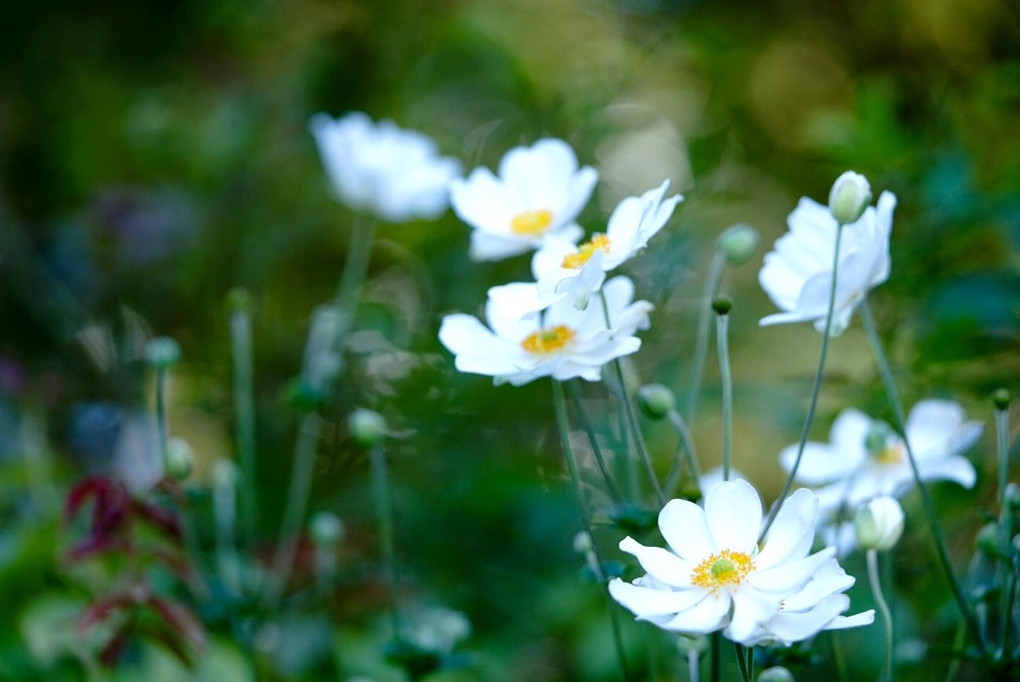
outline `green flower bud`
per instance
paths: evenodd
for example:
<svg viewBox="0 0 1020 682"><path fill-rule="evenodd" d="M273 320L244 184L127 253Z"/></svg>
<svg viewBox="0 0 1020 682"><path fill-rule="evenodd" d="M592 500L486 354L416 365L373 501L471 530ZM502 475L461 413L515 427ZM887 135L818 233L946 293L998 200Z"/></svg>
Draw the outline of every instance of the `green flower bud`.
<svg viewBox="0 0 1020 682"><path fill-rule="evenodd" d="M240 473L236 465L233 460L226 458L219 458L213 462L210 475L213 486L217 488L230 488L236 486L240 477Z"/></svg>
<svg viewBox="0 0 1020 682"><path fill-rule="evenodd" d="M341 542L345 534L345 527L341 519L335 514L329 511L320 511L313 515L309 522L308 530L310 538L315 545L321 547L329 547L334 546Z"/></svg>
<svg viewBox="0 0 1020 682"><path fill-rule="evenodd" d="M166 453L165 467L167 476L178 482L185 480L192 473L194 462L194 453L190 445L183 439L176 437L168 438Z"/></svg>
<svg viewBox="0 0 1020 682"><path fill-rule="evenodd" d="M795 678L787 668L780 666L776 666L765 669L761 672L757 678L757 682L794 682Z"/></svg>
<svg viewBox="0 0 1020 682"><path fill-rule="evenodd" d="M738 224L730 227L722 232L717 240L717 247L725 256L729 265L734 266L740 266L747 262L754 256L758 249L760 241L758 232L753 228L744 224Z"/></svg>
<svg viewBox="0 0 1020 682"><path fill-rule="evenodd" d="M382 415L374 411L362 408L358 408L351 413L348 419L348 427L351 434L358 443L365 447L372 447L380 443L387 437L387 425Z"/></svg>
<svg viewBox="0 0 1020 682"><path fill-rule="evenodd" d="M677 641L677 648L679 653L686 656L692 653L700 654L708 650L709 645L709 641L707 637L699 636L694 636L680 635Z"/></svg>
<svg viewBox="0 0 1020 682"><path fill-rule="evenodd" d="M1020 487L1017 483L1011 482L1007 484L1005 492L1006 504L1009 511L1014 512L1020 509Z"/></svg>
<svg viewBox="0 0 1020 682"><path fill-rule="evenodd" d="M593 541L591 535L585 531L580 531L574 536L573 543L574 552L580 555L585 555L593 550Z"/></svg>
<svg viewBox="0 0 1020 682"><path fill-rule="evenodd" d="M159 369L165 369L174 366L179 362L181 354L180 346L174 339L167 337L154 337L148 342L145 352L146 358L151 365Z"/></svg>
<svg viewBox="0 0 1020 682"><path fill-rule="evenodd" d="M836 179L830 191L828 205L832 215L841 225L847 225L856 222L862 215L871 202L872 196L870 185L868 181L863 175L850 171L846 171Z"/></svg>
<svg viewBox="0 0 1020 682"><path fill-rule="evenodd" d="M675 396L669 388L660 384L646 384L638 389L637 394L638 402L641 410L648 418L659 419L666 417L671 411L675 410Z"/></svg>
<svg viewBox="0 0 1020 682"><path fill-rule="evenodd" d="M252 298L250 293L245 289L241 287L235 287L228 292L227 301L229 307L231 311L240 312L249 312L252 307Z"/></svg>
<svg viewBox="0 0 1020 682"><path fill-rule="evenodd" d="M886 551L892 548L902 535L904 524L904 514L902 508L897 500L891 497L879 497L872 500L858 510L854 519L854 530L858 546L864 550Z"/></svg>
<svg viewBox="0 0 1020 682"><path fill-rule="evenodd" d="M733 304L732 300L729 296L721 295L712 302L712 309L719 315L727 315L731 311Z"/></svg>
<svg viewBox="0 0 1020 682"><path fill-rule="evenodd" d="M1000 553L999 541L1000 543L998 523L991 522L982 527L977 536L976 541L978 549L988 556L993 557L998 557Z"/></svg>
<svg viewBox="0 0 1020 682"><path fill-rule="evenodd" d="M1011 392L1005 388L1000 388L993 392L992 398L995 408L1000 411L1006 410L1011 402Z"/></svg>

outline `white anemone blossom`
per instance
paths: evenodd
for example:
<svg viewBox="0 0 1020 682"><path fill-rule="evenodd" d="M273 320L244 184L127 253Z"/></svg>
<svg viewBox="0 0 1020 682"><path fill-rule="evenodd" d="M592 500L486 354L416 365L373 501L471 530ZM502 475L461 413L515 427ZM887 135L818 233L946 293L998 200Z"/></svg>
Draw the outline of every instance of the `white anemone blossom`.
<svg viewBox="0 0 1020 682"><path fill-rule="evenodd" d="M633 301L634 285L628 278L620 276L609 281L604 285L605 311L598 305L580 311L567 301L555 303L540 314L531 314L522 319L518 314L518 305L512 299L516 297L532 298L537 296L536 285L532 283L516 283L499 287L497 296L489 295L486 307L487 327L473 315L461 314L446 315L442 320L439 337L444 346L455 355L455 366L459 371L492 376L497 384L507 382L519 386L546 375L561 381L579 376L591 382L601 379L601 367L612 359L635 353L642 343L634 334L639 329L647 329L652 305L645 301ZM606 327L607 314L613 326Z"/></svg>
<svg viewBox="0 0 1020 682"><path fill-rule="evenodd" d="M810 442L806 444L795 478L798 483L815 487L822 511L833 512L845 506L853 509L878 496L901 496L913 486L914 480L903 440L886 423L872 419L855 408L842 411L832 425L829 444ZM966 421L963 409L957 402L945 400L925 400L916 404L908 416L905 429L922 480L951 480L969 488L975 484L976 474L972 463L960 454L968 449L980 438L983 428L980 422ZM797 446L792 444L780 453L780 463L788 473L795 463Z"/></svg>
<svg viewBox="0 0 1020 682"><path fill-rule="evenodd" d="M855 581L838 566L831 547L810 555L818 509L813 493L805 489L797 490L783 503L760 548L758 542L762 519L760 496L748 482L739 480L720 483L706 492L704 508L685 500L671 500L659 514L659 528L669 548L645 547L629 537L620 542L620 549L635 556L647 574L630 583L615 578L608 586L612 597L638 617L661 628L691 635L704 634L719 630L731 640L748 646L768 642L790 643L810 637L821 630L865 625L873 621L873 611L846 617L839 615L850 606L844 591Z"/></svg>
<svg viewBox="0 0 1020 682"><path fill-rule="evenodd" d="M352 112L336 120L321 112L311 118L309 126L330 180L339 200L354 209L369 212L389 222L399 223L418 218L434 219L447 209L449 199L449 182L462 171L459 162L452 158L439 156L435 142L424 133L401 129L388 119L375 123L363 112Z"/></svg>
<svg viewBox="0 0 1020 682"><path fill-rule="evenodd" d="M762 326L791 322L814 321L817 330L824 331L831 286L836 234L839 228L828 207L804 197L788 218L789 231L775 242L773 250L764 257L764 264L759 274L759 282L767 294L783 312L767 316L760 321ZM896 198L891 192L883 192L875 207L868 207L857 221L842 227L832 327L833 335L843 331L849 324L853 312L870 290L886 281L890 271L889 241Z"/></svg>
<svg viewBox="0 0 1020 682"><path fill-rule="evenodd" d="M667 179L658 187L646 192L639 197L630 197L623 199L610 216L605 233L597 233L587 242L577 245L568 240L552 238L545 241L532 260L532 271L538 283L541 300L546 303L567 297L578 307L585 307L591 294L602 286L606 274L621 265L646 246L650 238L660 231L670 218L677 204L684 199L681 195L664 198L670 183Z"/></svg>
<svg viewBox="0 0 1020 682"><path fill-rule="evenodd" d="M598 179L596 169L586 166L579 169L576 155L569 145L561 140L548 138L537 141L530 147L514 147L503 156L498 169L498 177L485 167L476 168L466 179L456 179L450 184L451 204L458 217L472 227L470 254L475 260L497 260L523 253L540 246L545 238L554 235L571 242L577 241L584 232L574 221L586 204Z"/></svg>

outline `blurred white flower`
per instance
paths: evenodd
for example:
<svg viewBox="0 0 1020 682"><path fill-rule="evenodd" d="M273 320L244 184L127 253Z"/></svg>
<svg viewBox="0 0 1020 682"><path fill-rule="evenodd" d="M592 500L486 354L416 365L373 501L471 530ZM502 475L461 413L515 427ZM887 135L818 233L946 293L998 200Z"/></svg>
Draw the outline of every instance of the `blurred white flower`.
<svg viewBox="0 0 1020 682"><path fill-rule="evenodd" d="M606 273L612 271L645 247L647 243L669 220L676 206L683 198L680 194L664 199L669 183L667 179L660 186L645 193L639 197L629 197L620 202L608 220L606 233L594 234L591 240L579 245L567 240L551 238L545 241L532 259L532 268L542 300L551 302L560 298L568 298L578 307L585 307L591 294L602 286Z"/></svg>
<svg viewBox="0 0 1020 682"><path fill-rule="evenodd" d="M808 637L824 628L844 625L836 619L849 603L841 594L853 581L835 563L832 547L809 555L814 536L817 504L812 493L804 488L793 493L782 506L759 549L758 540L762 519L760 496L747 481L731 481L718 484L707 492L703 508L686 500L672 500L659 514L659 527L669 549L646 547L627 537L620 544L621 549L635 556L647 574L629 584L617 578L608 584L612 597L639 617L667 630L688 634L704 634L721 629L730 640L747 645L773 640L787 642ZM783 616L787 609L801 617L792 619Z"/></svg>
<svg viewBox="0 0 1020 682"><path fill-rule="evenodd" d="M914 480L903 442L886 423L872 419L856 409L847 409L840 413L832 426L829 444L807 442L795 480L805 485L818 486L816 491L822 511L833 512L845 505L852 509L877 496L901 496L913 486ZM960 454L972 446L981 435L983 427L980 422L966 421L962 407L954 401L926 400L915 405L908 416L905 430L915 456L922 480L952 480L968 488L974 485L976 476L973 464ZM796 460L797 445L791 445L780 452L780 463L788 473Z"/></svg>
<svg viewBox="0 0 1020 682"><path fill-rule="evenodd" d="M808 321L814 321L817 330L824 330L831 284L837 224L828 207L804 197L788 218L789 232L776 241L773 250L764 257L764 264L759 274L759 282L767 294L783 312L767 316L760 321L761 325ZM889 242L896 199L891 192L882 192L876 207L868 207L859 220L842 228L833 317L833 334L838 334L848 326L853 312L870 290L887 280L890 270Z"/></svg>
<svg viewBox="0 0 1020 682"><path fill-rule="evenodd" d="M574 222L590 197L598 177L597 171L587 166L579 169L576 155L568 144L558 139L542 139L527 147L516 147L508 151L500 161L498 178L488 168L478 167L465 179L454 180L450 185L451 203L456 214L472 228L470 255L477 260L496 260L523 253L540 245L545 238L555 235L569 242L578 240L584 231Z"/></svg>
<svg viewBox="0 0 1020 682"><path fill-rule="evenodd" d="M386 119L375 124L365 113L352 112L337 120L321 112L311 118L309 125L328 175L339 200L352 208L371 213L389 222L399 223L419 218L435 219L447 208L449 200L449 182L461 173L460 163L452 158L439 156L435 142L423 133L402 129Z"/></svg>
<svg viewBox="0 0 1020 682"><path fill-rule="evenodd" d="M648 329L651 304L645 301L633 301L634 285L627 277L615 277L602 288L607 308L592 306L585 310L578 310L568 301L556 302L542 313L520 317L514 297L531 298L537 296L535 283L517 283L495 288L490 294L486 307L487 327L472 315L456 314L444 316L439 334L440 341L454 354L457 369L463 372L493 376L496 383L508 382L514 385L522 385L542 376L550 376L558 380L580 377L590 381L600 380L602 366L612 359L637 352L642 342L634 335L638 329ZM607 314L612 324L611 328L605 323Z"/></svg>

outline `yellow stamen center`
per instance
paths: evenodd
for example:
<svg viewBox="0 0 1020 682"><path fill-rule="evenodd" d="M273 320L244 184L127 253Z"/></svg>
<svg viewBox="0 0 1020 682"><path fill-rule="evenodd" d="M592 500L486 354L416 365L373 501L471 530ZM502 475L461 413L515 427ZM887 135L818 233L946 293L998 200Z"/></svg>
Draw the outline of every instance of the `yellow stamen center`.
<svg viewBox="0 0 1020 682"><path fill-rule="evenodd" d="M892 443L887 447L880 451L872 455L875 461L880 464L889 465L898 464L904 461L904 446L900 443Z"/></svg>
<svg viewBox="0 0 1020 682"><path fill-rule="evenodd" d="M701 562L693 571L691 580L694 585L715 591L720 588L734 587L741 584L746 575L754 568L751 557L745 553L724 550L710 556Z"/></svg>
<svg viewBox="0 0 1020 682"><path fill-rule="evenodd" d="M543 209L541 210L528 210L521 213L514 218L511 223L511 230L516 234L524 236L538 236L544 233L552 223L553 215L551 211Z"/></svg>
<svg viewBox="0 0 1020 682"><path fill-rule="evenodd" d="M604 253L608 253L610 246L610 239L604 234L595 234L590 241L580 245L577 253L567 255L563 260L562 267L573 269L578 269L588 262L594 254L596 250L600 250Z"/></svg>
<svg viewBox="0 0 1020 682"><path fill-rule="evenodd" d="M563 348L573 340L576 332L563 324L552 328L542 329L531 334L520 343L523 349L530 353L542 355L553 353Z"/></svg>

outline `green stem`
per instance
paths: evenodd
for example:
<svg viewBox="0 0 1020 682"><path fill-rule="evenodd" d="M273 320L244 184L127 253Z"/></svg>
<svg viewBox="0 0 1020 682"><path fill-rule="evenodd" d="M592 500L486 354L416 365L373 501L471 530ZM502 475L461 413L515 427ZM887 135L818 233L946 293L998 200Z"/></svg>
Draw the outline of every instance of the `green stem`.
<svg viewBox="0 0 1020 682"><path fill-rule="evenodd" d="M841 647L838 639L838 635L836 631L830 631L829 633L833 662L839 682L844 682L848 679L846 665Z"/></svg>
<svg viewBox="0 0 1020 682"><path fill-rule="evenodd" d="M728 347L728 314L718 314L716 329L718 354L722 387L722 413L723 419L722 454L723 480L727 482L730 478L732 441L733 400L732 393L732 379Z"/></svg>
<svg viewBox="0 0 1020 682"><path fill-rule="evenodd" d="M961 614L967 622L968 626L979 645L984 649L979 625L966 600L953 572L931 498L926 486L922 480L912 448L906 434L904 412L890 365L885 355L867 299L864 299L860 306L862 319L894 418L894 428L903 441L911 471L922 501L928 525L934 541L937 557Z"/></svg>
<svg viewBox="0 0 1020 682"><path fill-rule="evenodd" d="M687 665L690 682L699 682L700 677L699 662L699 653L696 648L692 647L687 654Z"/></svg>
<svg viewBox="0 0 1020 682"><path fill-rule="evenodd" d="M313 411L304 416L299 426L289 490L271 575L265 598L266 603L271 607L276 607L285 589L291 572L296 551L301 527L305 514L313 475L318 441L321 429L321 418Z"/></svg>
<svg viewBox="0 0 1020 682"><path fill-rule="evenodd" d="M348 243L345 264L334 300L334 304L339 314L337 326L335 346L337 350L339 364L338 375L342 373L344 361L343 347L353 322L357 305L362 287L366 278L376 227L375 221L367 216L359 216L356 220Z"/></svg>
<svg viewBox="0 0 1020 682"><path fill-rule="evenodd" d="M717 249L714 254L706 277L704 289L699 305L696 341L686 407L686 419L689 424L694 419L703 376L704 365L707 357L710 328L711 305L717 294L726 264L726 256Z"/></svg>
<svg viewBox="0 0 1020 682"><path fill-rule="evenodd" d="M375 499L380 548L389 586L390 613L394 639L400 639L400 624L397 600L398 577L394 537L394 529L391 488L385 454L382 443L371 447L371 474L373 495Z"/></svg>
<svg viewBox="0 0 1020 682"><path fill-rule="evenodd" d="M685 457L694 485L700 488L700 480L701 474L693 439L687 424L681 414L675 410L670 410L667 414L667 419L678 435L678 441L676 453L676 465L675 470L678 477L683 467L683 460ZM675 492L678 481L672 476L667 480L666 491Z"/></svg>
<svg viewBox="0 0 1020 682"><path fill-rule="evenodd" d="M959 621L954 639L953 648L954 655L947 669L945 682L953 682L955 679L960 667L962 658L962 651L966 635L967 627L965 621Z"/></svg>
<svg viewBox="0 0 1020 682"><path fill-rule="evenodd" d="M622 499L619 492L613 480L603 454L589 414L583 402L582 398L575 382L571 381L567 386L587 434L600 471L607 487L610 497L615 503L619 503Z"/></svg>
<svg viewBox="0 0 1020 682"><path fill-rule="evenodd" d="M746 651L744 646L736 643L734 643L734 647L739 671L743 682L751 682L752 679L746 656Z"/></svg>
<svg viewBox="0 0 1020 682"><path fill-rule="evenodd" d="M884 682L893 682L892 656L893 652L893 623L890 609L883 595L879 571L877 550L869 549L866 553L868 572L871 587L876 603L884 622L885 636Z"/></svg>
<svg viewBox="0 0 1020 682"><path fill-rule="evenodd" d="M711 638L711 682L721 682L721 633L717 631L712 633Z"/></svg>
<svg viewBox="0 0 1020 682"><path fill-rule="evenodd" d="M239 307L231 313L229 323L232 355L235 428L241 473L241 507L243 518L244 537L248 548L253 546L258 525L258 500L254 384L254 368L251 317L247 310Z"/></svg>
<svg viewBox="0 0 1020 682"><path fill-rule="evenodd" d="M166 369L159 365L156 369L156 382L155 391L158 444L163 471L167 472L167 458L168 446L167 423L165 401Z"/></svg>
<svg viewBox="0 0 1020 682"><path fill-rule="evenodd" d="M1012 557L1011 542L1013 535L1012 518L1007 497L1007 491L1009 472L1009 439L1008 434L1009 410L1007 405L1005 409L996 409L994 414L996 433L1000 513L999 515L1000 545L1001 558L998 563L1002 578L1000 584L1002 595L1000 616L1002 625L1001 630L1000 649L1005 661L1013 659L1008 655L1012 622L1012 611L1016 589L1016 572L1012 560L1007 558Z"/></svg>
<svg viewBox="0 0 1020 682"><path fill-rule="evenodd" d="M627 681L628 675L621 633L614 608L602 572L602 561L588 512L576 457L570 441L570 432L565 399L562 383L556 380L552 380L554 404L560 440L578 501L579 512L584 529L592 540L591 545L599 568L597 576L609 603L612 630L617 657L620 680Z"/></svg>
<svg viewBox="0 0 1020 682"><path fill-rule="evenodd" d="M813 422L824 374L824 369L830 344L838 276L839 259L843 225L838 223L836 231L829 298L818 365L813 384L807 412L798 444L796 457L779 497L771 509L758 539L764 538L791 489L804 452Z"/></svg>

